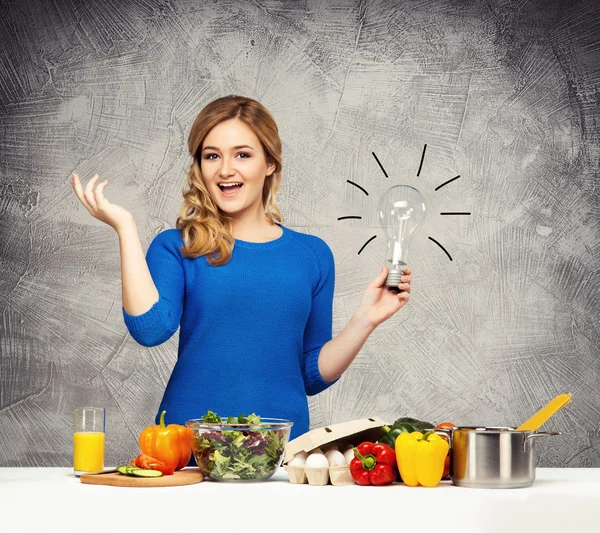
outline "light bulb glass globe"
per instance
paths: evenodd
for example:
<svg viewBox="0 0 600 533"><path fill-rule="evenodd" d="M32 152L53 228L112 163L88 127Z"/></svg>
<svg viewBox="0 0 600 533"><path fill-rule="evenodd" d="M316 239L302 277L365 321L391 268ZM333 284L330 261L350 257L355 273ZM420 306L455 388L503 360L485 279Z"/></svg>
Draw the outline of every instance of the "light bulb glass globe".
<svg viewBox="0 0 600 533"><path fill-rule="evenodd" d="M391 290L399 292L398 286L400 279L407 265L408 243L425 218L426 209L424 196L415 188L407 185L398 185L392 187L383 193L378 204L378 217L387 239L387 251L386 264L389 270L386 286Z"/></svg>

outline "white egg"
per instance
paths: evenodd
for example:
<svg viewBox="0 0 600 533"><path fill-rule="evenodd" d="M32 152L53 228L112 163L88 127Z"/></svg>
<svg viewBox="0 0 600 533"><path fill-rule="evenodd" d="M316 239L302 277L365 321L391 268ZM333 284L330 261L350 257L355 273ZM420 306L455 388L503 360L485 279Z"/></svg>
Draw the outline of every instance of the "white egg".
<svg viewBox="0 0 600 533"><path fill-rule="evenodd" d="M343 456L345 457L347 465L348 464L350 464L351 460L354 459L355 455L354 454L353 447L350 447L344 451Z"/></svg>
<svg viewBox="0 0 600 533"><path fill-rule="evenodd" d="M304 451L301 451L296 454L295 454L293 458L289 463L290 466L303 466L306 464L306 460L308 456L308 453Z"/></svg>
<svg viewBox="0 0 600 533"><path fill-rule="evenodd" d="M313 452L307 457L306 462L306 468L329 468L329 462L326 456L321 452Z"/></svg>
<svg viewBox="0 0 600 533"><path fill-rule="evenodd" d="M344 456L339 450L335 449L330 449L325 455L329 463L329 466L346 466L347 464L346 458Z"/></svg>

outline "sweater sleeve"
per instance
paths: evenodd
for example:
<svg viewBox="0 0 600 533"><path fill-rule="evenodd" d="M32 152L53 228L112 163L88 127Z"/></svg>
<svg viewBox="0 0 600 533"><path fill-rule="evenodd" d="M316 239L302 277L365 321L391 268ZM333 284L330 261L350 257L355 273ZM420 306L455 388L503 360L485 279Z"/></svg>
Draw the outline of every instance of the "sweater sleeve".
<svg viewBox="0 0 600 533"><path fill-rule="evenodd" d="M182 312L185 287L185 280L183 264L183 257L179 249L181 242L178 230L167 230L160 233L155 237L150 245L146 255L146 260L151 276L159 294L159 299L149 310L140 315L130 315L122 308L125 324L131 335L139 344L149 347L164 343L178 330Z"/></svg>
<svg viewBox="0 0 600 533"><path fill-rule="evenodd" d="M315 239L316 248L314 256L319 268L319 279L313 292L311 309L304 333L304 356L302 370L306 393L310 396L318 394L334 384L337 380L330 382L323 380L318 367L318 360L321 349L332 337L332 319L335 270L334 257L328 245L320 239Z"/></svg>

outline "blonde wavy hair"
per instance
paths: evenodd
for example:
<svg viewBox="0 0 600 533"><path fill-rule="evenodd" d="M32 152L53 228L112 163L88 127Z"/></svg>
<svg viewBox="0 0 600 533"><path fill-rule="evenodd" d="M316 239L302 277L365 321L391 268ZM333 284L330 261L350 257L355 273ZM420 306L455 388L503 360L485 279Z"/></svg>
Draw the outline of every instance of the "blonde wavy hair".
<svg viewBox="0 0 600 533"><path fill-rule="evenodd" d="M205 138L213 127L222 122L232 119L239 119L252 129L260 141L268 164L274 162L276 167L272 174L266 177L262 193L262 201L267 217L273 222L283 222L275 196L280 187L282 167L282 147L276 122L268 110L256 100L242 96L230 95L212 101L202 109L192 125L188 139L188 150L193 159L187 174L187 179L183 189L184 202L176 222L176 228L180 230L185 244L180 250L186 258L195 258L206 254L208 263L214 266L224 265L231 259L234 243L231 226L231 220L212 200L207 189L201 172L200 155Z"/></svg>

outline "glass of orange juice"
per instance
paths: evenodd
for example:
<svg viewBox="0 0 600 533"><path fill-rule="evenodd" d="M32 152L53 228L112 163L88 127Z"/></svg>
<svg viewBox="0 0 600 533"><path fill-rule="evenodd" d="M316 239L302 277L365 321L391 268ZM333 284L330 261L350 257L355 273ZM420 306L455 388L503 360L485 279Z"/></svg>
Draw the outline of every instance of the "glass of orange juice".
<svg viewBox="0 0 600 533"><path fill-rule="evenodd" d="M74 433L73 437L74 451L74 472L77 477L84 473L94 473L104 471L105 428L106 412L105 408L85 407L74 409Z"/></svg>

